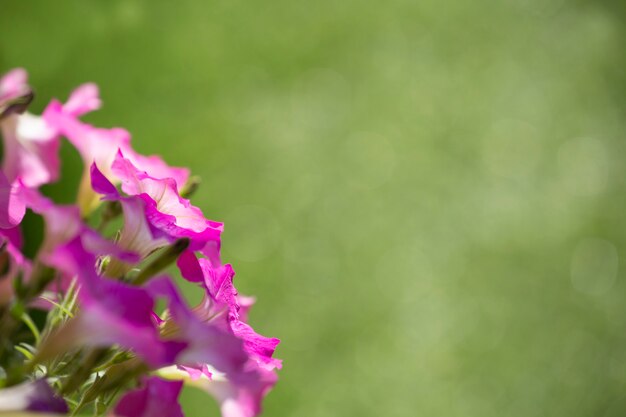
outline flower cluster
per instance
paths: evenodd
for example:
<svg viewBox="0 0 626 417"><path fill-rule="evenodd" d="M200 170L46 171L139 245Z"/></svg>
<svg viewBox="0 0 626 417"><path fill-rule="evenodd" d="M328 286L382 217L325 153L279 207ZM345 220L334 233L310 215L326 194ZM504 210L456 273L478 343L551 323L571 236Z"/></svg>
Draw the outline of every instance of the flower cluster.
<svg viewBox="0 0 626 417"><path fill-rule="evenodd" d="M24 70L14 69L0 79L0 129L3 140L3 156L0 174L0 412L76 413L90 409L96 415L124 417L178 417L183 415L177 400L184 384L198 386L216 399L224 417L250 417L260 414L262 399L275 384L281 361L272 357L279 340L258 335L247 322L247 313L255 300L238 294L233 284L234 269L220 261L221 223L209 220L188 199L198 185L185 168L171 167L157 156L142 156L131 147L129 133L122 128L102 129L83 122L79 117L101 107L97 86L88 83L75 89L65 103L53 100L39 117L25 111L34 97ZM64 137L78 151L85 165L74 205L58 205L40 191L40 186L57 181L60 175L59 147ZM175 263L182 277L204 291L203 301L193 309L188 306L171 278L161 272ZM21 229L25 219L43 218L43 239L32 256L24 255Z"/></svg>

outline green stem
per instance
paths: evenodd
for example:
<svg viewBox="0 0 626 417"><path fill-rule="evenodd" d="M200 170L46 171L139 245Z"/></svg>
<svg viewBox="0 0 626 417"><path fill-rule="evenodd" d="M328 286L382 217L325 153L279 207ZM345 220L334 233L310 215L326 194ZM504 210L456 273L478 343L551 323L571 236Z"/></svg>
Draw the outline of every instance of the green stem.
<svg viewBox="0 0 626 417"><path fill-rule="evenodd" d="M180 254L188 247L190 242L186 237L178 240L173 244L168 247L157 257L149 264L139 272L139 274L134 278L133 283L136 285L141 285L148 281L152 277L164 269L177 260Z"/></svg>
<svg viewBox="0 0 626 417"><path fill-rule="evenodd" d="M107 354L109 350L108 348L95 348L87 353L79 367L65 382L60 391L60 395L68 395L75 391L88 379L92 372L92 370Z"/></svg>

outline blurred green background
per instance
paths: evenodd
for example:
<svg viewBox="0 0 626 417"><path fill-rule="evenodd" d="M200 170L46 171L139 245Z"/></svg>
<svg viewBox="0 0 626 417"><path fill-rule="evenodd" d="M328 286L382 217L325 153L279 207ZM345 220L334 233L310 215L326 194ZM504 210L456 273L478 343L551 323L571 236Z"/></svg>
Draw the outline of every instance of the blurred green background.
<svg viewBox="0 0 626 417"><path fill-rule="evenodd" d="M265 402L265 416L494 416L626 416L626 286L623 263L626 258L626 69L625 3L621 1L520 0L516 1L258 1L2 1L0 5L0 69L25 66L39 95L33 109L41 111L50 97L65 98L72 87L89 80L99 83L105 106L87 120L103 126L123 126L131 131L138 151L162 154L172 164L187 165L204 180L194 200L210 218L225 221L224 256L236 268L239 291L259 296L251 321L260 332L283 339L277 355L285 360L280 382ZM189 417L218 415L212 400L198 391L185 392L185 409ZM80 171L77 157L66 147L65 178L75 178ZM72 190L50 188L61 200Z"/></svg>

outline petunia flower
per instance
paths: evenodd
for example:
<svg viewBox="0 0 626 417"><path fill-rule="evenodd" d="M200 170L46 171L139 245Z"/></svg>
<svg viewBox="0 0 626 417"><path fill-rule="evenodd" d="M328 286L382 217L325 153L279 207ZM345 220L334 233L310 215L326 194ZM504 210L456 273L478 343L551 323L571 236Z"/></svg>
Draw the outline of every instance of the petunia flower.
<svg viewBox="0 0 626 417"><path fill-rule="evenodd" d="M131 159L126 157L120 148L112 165L113 172L121 181L123 191L128 195L140 196L146 203L146 214L150 223L173 239L188 238L192 241L191 249L208 250L213 253L212 248L219 248L220 235L223 230L223 223L207 220L200 209L192 205L189 201L180 196L177 183L173 178L159 178L135 165Z"/></svg>
<svg viewBox="0 0 626 417"><path fill-rule="evenodd" d="M4 152L2 168L10 183L18 179L27 187L36 187L58 180L60 166L59 154L59 130L47 122L45 118L27 113L19 114L25 110L27 102L16 111L8 112L4 110L4 116L0 120L0 129L2 133L4 144ZM93 84L86 84L77 88L70 96L66 104L60 106L63 112L72 117L77 117L100 107L97 87ZM5 76L0 82L0 110L2 106L2 95L6 103L16 99L21 95L30 95L30 89L26 83L26 73L22 70L14 70Z"/></svg>
<svg viewBox="0 0 626 417"><path fill-rule="evenodd" d="M8 413L8 415L19 415L18 412L23 411L54 413L61 413L65 414L69 411L66 403L62 398L58 397L44 379L39 379L33 382L28 382L12 387L0 390L0 414Z"/></svg>
<svg viewBox="0 0 626 417"><path fill-rule="evenodd" d="M12 387L17 382L41 377L43 371L50 378L61 378L60 392L68 398L82 398L79 404L72 403L74 413L95 400L99 412L104 398L134 381L140 386L122 394L109 417L150 416L183 417L178 400L183 384L200 387L216 399L224 417L256 417L261 411L262 400L276 382L281 360L272 357L280 340L259 335L246 321L255 299L239 295L234 285L234 269L220 260L222 223L209 220L187 198L194 183L189 181L189 169L169 166L158 156L142 156L130 146L130 134L122 128L101 129L80 121L80 116L101 107L97 86L87 83L74 90L64 104L53 99L40 117L25 112L33 96L25 71L17 68L0 78L0 131L4 142L0 181L0 323L11 348L31 330L36 344L15 346L21 355L10 355L4 380L8 388L0 390L0 414L32 411L67 412L67 404L56 396L44 378ZM60 205L45 197L37 188L58 179L60 137L66 137L83 158L84 170L75 205ZM27 208L44 219L44 236L33 261L21 254L21 225ZM205 296L198 306L190 308L170 277L157 274L175 260L184 278L202 288ZM114 239L108 239L87 225L90 213L105 200L99 230L108 230L112 219L122 212L124 222ZM29 310L44 300L52 315L40 322ZM64 295L71 282L72 291Z"/></svg>
<svg viewBox="0 0 626 417"><path fill-rule="evenodd" d="M144 258L154 251L168 244L170 240L164 234L149 223L146 217L146 202L137 196L129 197L123 197L109 180L105 177L94 163L91 167L91 182L93 190L97 193L103 195L106 200L120 203L124 219L124 225L117 240L119 247L138 254L140 258ZM132 263L115 261L110 263L105 271L106 276L118 277L123 275L131 269Z"/></svg>
<svg viewBox="0 0 626 417"><path fill-rule="evenodd" d="M91 177L92 189L103 196L105 200L120 202L124 211L124 225L119 241L120 246L145 256L165 243L184 238L190 239L190 250L200 250L212 259L219 260L220 235L223 228L222 223L206 220L201 211L179 195L175 182L172 178L159 179L149 176L145 171L141 171L119 151L113 164L113 173L122 180L122 190L129 196L122 196L94 162L91 169Z"/></svg>

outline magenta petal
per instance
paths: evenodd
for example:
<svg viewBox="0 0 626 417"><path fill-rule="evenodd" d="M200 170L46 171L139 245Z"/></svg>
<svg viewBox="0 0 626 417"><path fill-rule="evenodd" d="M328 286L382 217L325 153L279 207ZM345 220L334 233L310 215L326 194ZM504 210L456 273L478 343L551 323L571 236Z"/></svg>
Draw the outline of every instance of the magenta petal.
<svg viewBox="0 0 626 417"><path fill-rule="evenodd" d="M115 408L114 413L116 417L183 417L183 412L178 402L178 398L183 386L182 381L167 381L154 376L144 378L143 386L127 393L123 396Z"/></svg>
<svg viewBox="0 0 626 417"><path fill-rule="evenodd" d="M199 283L204 281L203 272L193 251L189 250L185 250L179 257L177 261L177 265L181 273L182 277L191 282Z"/></svg>
<svg viewBox="0 0 626 417"><path fill-rule="evenodd" d="M209 381L212 377L212 373L209 370L207 364L200 364L192 367L181 365L177 365L177 369L187 372L192 381L196 381L203 377L207 378Z"/></svg>
<svg viewBox="0 0 626 417"><path fill-rule="evenodd" d="M90 165L91 186L96 193L101 194L105 196L105 198L114 199L120 196L116 188L113 184L98 168L97 164L95 162Z"/></svg>

